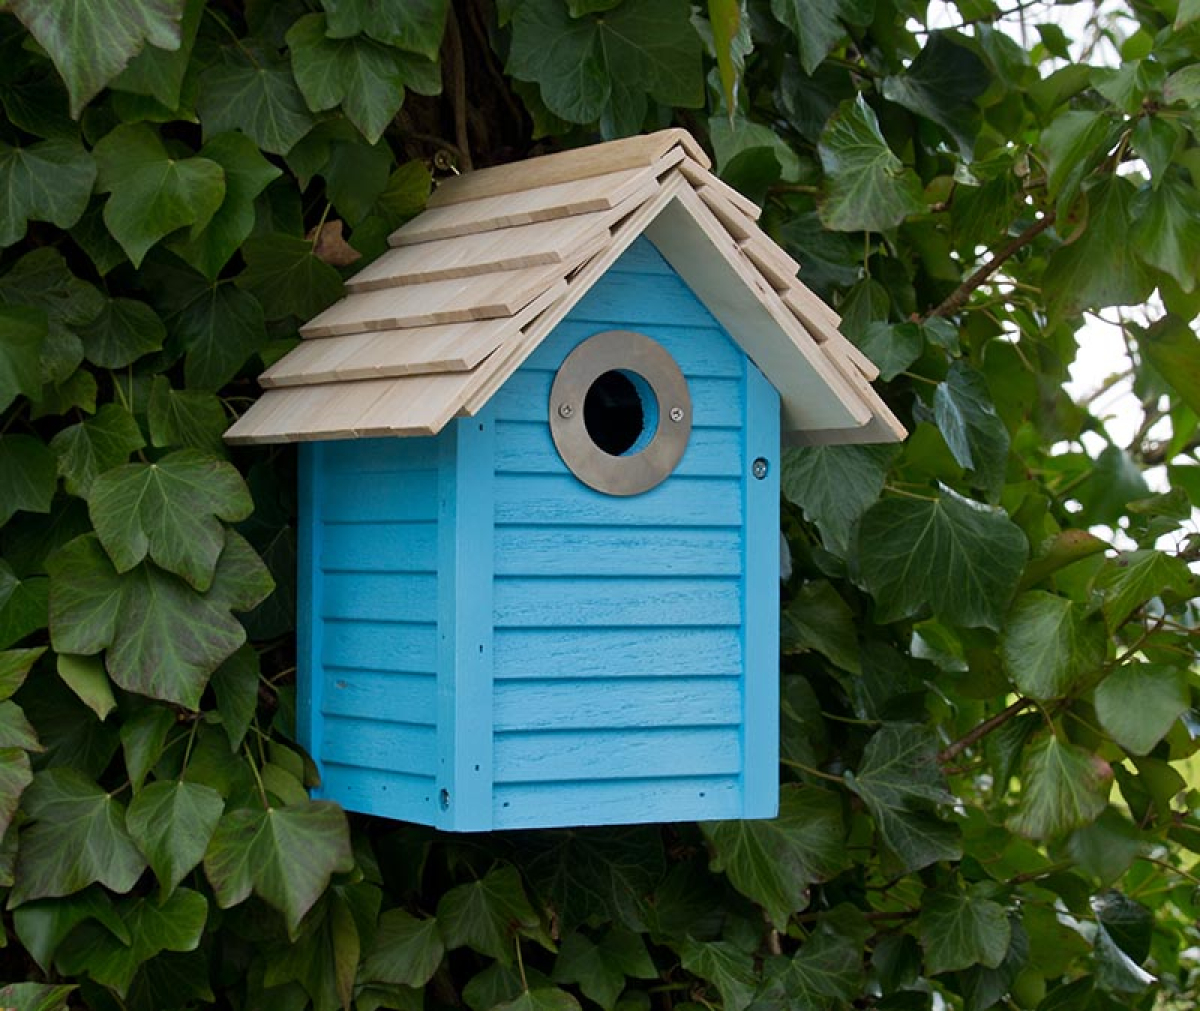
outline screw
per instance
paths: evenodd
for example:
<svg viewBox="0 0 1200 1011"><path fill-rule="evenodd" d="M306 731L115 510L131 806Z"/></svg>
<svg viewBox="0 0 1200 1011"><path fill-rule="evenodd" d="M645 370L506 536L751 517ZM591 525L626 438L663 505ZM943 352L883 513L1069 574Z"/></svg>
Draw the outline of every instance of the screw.
<svg viewBox="0 0 1200 1011"><path fill-rule="evenodd" d="M677 423L682 421L684 417L684 410L680 407L676 406L671 408L669 415L672 421Z"/></svg>
<svg viewBox="0 0 1200 1011"><path fill-rule="evenodd" d="M767 476L768 470L768 463L765 458L759 457L753 461L752 468L753 476L757 479L762 480Z"/></svg>
<svg viewBox="0 0 1200 1011"><path fill-rule="evenodd" d="M574 409L572 405L568 403L563 403L558 408L558 412L559 416L565 419L568 419L572 417L574 413Z"/></svg>

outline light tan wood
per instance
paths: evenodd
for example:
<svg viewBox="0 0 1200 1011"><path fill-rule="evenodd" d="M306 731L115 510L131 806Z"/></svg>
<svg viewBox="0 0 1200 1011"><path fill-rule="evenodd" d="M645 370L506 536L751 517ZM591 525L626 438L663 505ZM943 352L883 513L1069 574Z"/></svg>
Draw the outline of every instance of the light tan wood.
<svg viewBox="0 0 1200 1011"><path fill-rule="evenodd" d="M794 281L787 290L780 293L784 302L797 318L822 342L830 339L838 330L840 319L834 311L804 285L798 281Z"/></svg>
<svg viewBox="0 0 1200 1011"><path fill-rule="evenodd" d="M713 186L706 183L695 188L697 193L733 238L738 241L749 238L756 227L755 222L731 203Z"/></svg>
<svg viewBox="0 0 1200 1011"><path fill-rule="evenodd" d="M867 382L871 382L878 378L880 369L862 351L839 332L834 331L825 346L826 353L840 355L852 363L856 370Z"/></svg>
<svg viewBox="0 0 1200 1011"><path fill-rule="evenodd" d="M258 380L265 389L432 373L469 371L549 306L566 291L567 281L559 279L545 292L518 313L506 319L447 324L306 340L261 375Z"/></svg>
<svg viewBox="0 0 1200 1011"><path fill-rule="evenodd" d="M618 208L563 219L516 226L470 236L458 237L391 249L351 279L346 286L348 291L361 292L564 262L576 247L607 233L609 216L620 213Z"/></svg>
<svg viewBox="0 0 1200 1011"><path fill-rule="evenodd" d="M691 187L685 187L646 230L646 234L781 394L784 428L830 429L856 427L869 421L871 412L854 388L839 374L771 287L751 267L735 243Z"/></svg>
<svg viewBox="0 0 1200 1011"><path fill-rule="evenodd" d="M903 441L907 434L904 428L885 407L886 414L875 415L864 425L856 428L815 430L794 429L783 433L783 442L788 445L801 446L893 443Z"/></svg>
<svg viewBox="0 0 1200 1011"><path fill-rule="evenodd" d="M556 184L654 164L676 146L682 148L693 161L707 168L711 162L687 130L671 129L654 133L556 153L523 161L516 165L504 165L478 170L448 179L441 183L431 196L428 207L437 207L504 194L521 192Z"/></svg>
<svg viewBox="0 0 1200 1011"><path fill-rule="evenodd" d="M753 234L738 244L740 249L751 261L775 289L780 292L787 291L795 280L800 266L763 232L755 226Z"/></svg>
<svg viewBox="0 0 1200 1011"><path fill-rule="evenodd" d="M730 204L752 221L757 221L761 214L761 207L709 171L708 167L685 161L680 164L680 171L694 187L709 186Z"/></svg>
<svg viewBox="0 0 1200 1011"><path fill-rule="evenodd" d="M372 403L356 422L356 434L363 437L426 435L437 434L454 417L465 396L465 391L476 373L445 373L433 376L409 377L392 380L388 394Z"/></svg>
<svg viewBox="0 0 1200 1011"><path fill-rule="evenodd" d="M357 420L376 400L388 391L388 381L380 381L373 384L327 384L266 391L256 403L226 434L225 439L232 443L290 442L305 439L346 437L354 433Z"/></svg>
<svg viewBox="0 0 1200 1011"><path fill-rule="evenodd" d="M607 210L640 193L651 196L655 186L654 169L643 167L544 187L519 193L507 194L429 209L401 227L388 238L392 246L401 247L518 226Z"/></svg>

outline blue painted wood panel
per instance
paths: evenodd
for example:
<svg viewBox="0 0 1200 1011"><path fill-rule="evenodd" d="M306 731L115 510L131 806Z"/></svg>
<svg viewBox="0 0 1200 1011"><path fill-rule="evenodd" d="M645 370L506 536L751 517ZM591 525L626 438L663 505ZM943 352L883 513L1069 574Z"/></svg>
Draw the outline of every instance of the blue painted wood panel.
<svg viewBox="0 0 1200 1011"><path fill-rule="evenodd" d="M495 687L495 724L497 731L587 729L624 729L675 726L725 726L740 715L742 691L737 677L680 677L568 678L499 681Z"/></svg>
<svg viewBox="0 0 1200 1011"><path fill-rule="evenodd" d="M737 626L680 628L667 625L655 627L585 629L577 626L533 629L497 629L494 640L494 675L497 680L508 679L561 677L570 678L604 677L609 678L653 676L740 676L743 665L741 631Z"/></svg>

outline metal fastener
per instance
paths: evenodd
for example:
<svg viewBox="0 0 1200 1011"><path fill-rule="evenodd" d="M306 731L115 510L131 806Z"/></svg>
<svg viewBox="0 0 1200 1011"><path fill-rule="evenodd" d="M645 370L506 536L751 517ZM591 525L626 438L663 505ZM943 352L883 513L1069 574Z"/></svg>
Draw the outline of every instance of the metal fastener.
<svg viewBox="0 0 1200 1011"><path fill-rule="evenodd" d="M671 420L677 423L682 421L684 417L684 411L682 407L676 406L671 408L669 415Z"/></svg>
<svg viewBox="0 0 1200 1011"><path fill-rule="evenodd" d="M571 418L574 413L574 409L572 405L568 403L559 404L558 413L562 418L567 419Z"/></svg>
<svg viewBox="0 0 1200 1011"><path fill-rule="evenodd" d="M768 463L765 458L759 457L753 461L752 468L753 476L757 479L762 480L768 475Z"/></svg>

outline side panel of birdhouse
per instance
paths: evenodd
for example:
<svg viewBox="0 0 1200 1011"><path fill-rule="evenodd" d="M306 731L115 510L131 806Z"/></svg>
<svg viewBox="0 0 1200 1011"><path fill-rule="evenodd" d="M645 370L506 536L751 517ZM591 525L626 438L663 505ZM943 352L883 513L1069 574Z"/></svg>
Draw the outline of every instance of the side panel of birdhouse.
<svg viewBox="0 0 1200 1011"><path fill-rule="evenodd" d="M776 811L778 771L778 395L647 240L635 243L495 397L494 762L493 810L496 828L771 816ZM635 330L665 346L686 376L694 424L686 452L671 477L646 493L625 497L593 491L567 470L552 441L548 420L550 387L566 355L588 336L610 329ZM762 479L751 476L755 459L767 464Z"/></svg>
<svg viewBox="0 0 1200 1011"><path fill-rule="evenodd" d="M313 795L332 798L351 810L432 824L438 817L439 499L441 449L436 439L367 439L308 444L301 446L300 638L298 715L302 740L321 770L322 785Z"/></svg>

